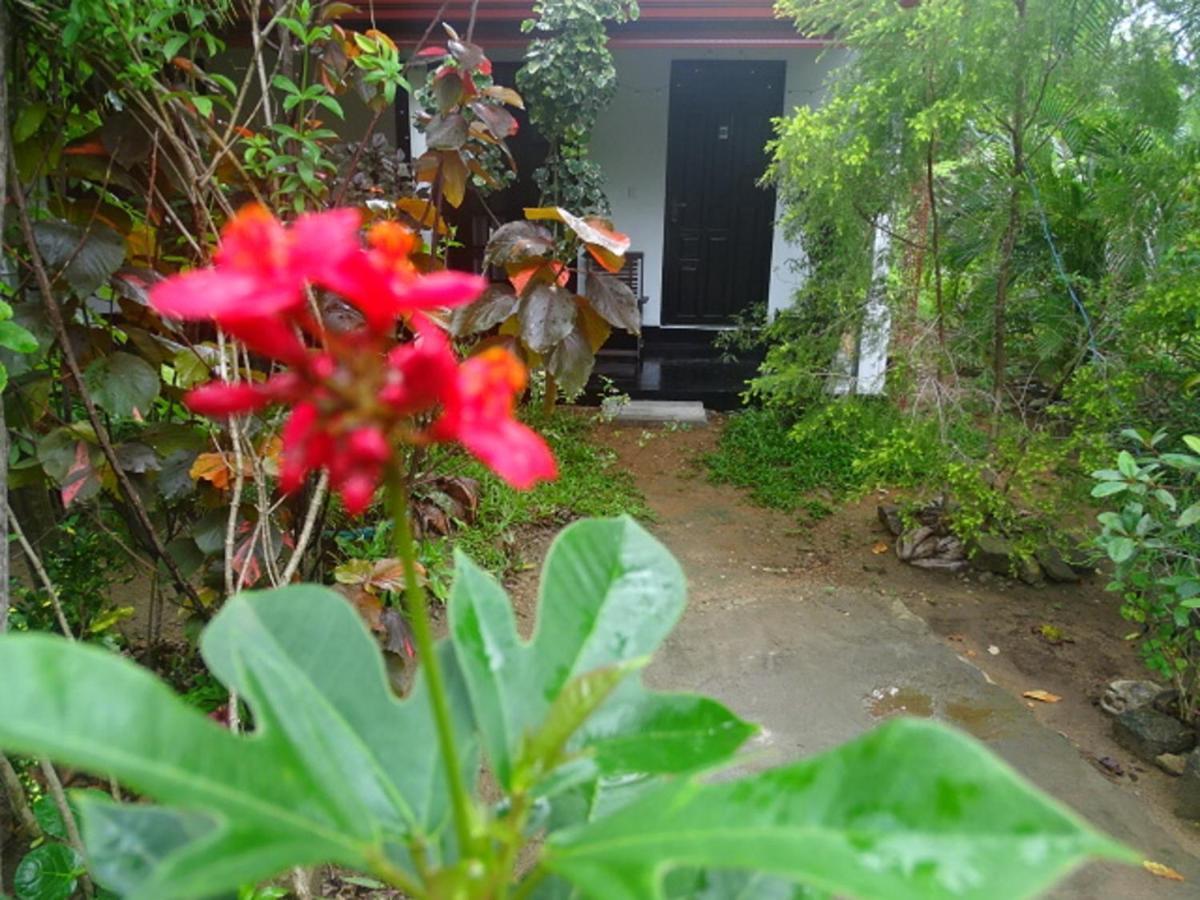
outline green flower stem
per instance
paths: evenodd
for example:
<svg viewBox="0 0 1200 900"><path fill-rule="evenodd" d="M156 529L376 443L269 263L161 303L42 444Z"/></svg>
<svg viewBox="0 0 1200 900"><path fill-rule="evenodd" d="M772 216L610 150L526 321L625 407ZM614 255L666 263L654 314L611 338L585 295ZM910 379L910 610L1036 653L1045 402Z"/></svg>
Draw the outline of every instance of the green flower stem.
<svg viewBox="0 0 1200 900"><path fill-rule="evenodd" d="M443 674L434 647L426 593L419 583L416 569L415 548L410 525L408 495L403 473L394 465L389 473L388 484L389 501L395 529L395 548L403 567L406 589L406 601L419 657L427 678L439 746L450 791L456 831L461 854L465 856L470 853L473 843L471 801L460 773Z"/></svg>

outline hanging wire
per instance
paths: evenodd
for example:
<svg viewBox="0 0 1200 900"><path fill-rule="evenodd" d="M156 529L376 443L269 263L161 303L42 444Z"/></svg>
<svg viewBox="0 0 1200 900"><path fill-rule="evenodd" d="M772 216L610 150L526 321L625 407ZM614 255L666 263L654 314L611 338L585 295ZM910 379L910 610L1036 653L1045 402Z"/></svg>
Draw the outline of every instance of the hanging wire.
<svg viewBox="0 0 1200 900"><path fill-rule="evenodd" d="M1101 356L1097 343L1091 318L1084 304L1075 291L1068 275L1064 262L1055 242L1041 199L1037 184L1027 167L1024 174L1030 186L1036 210L1038 214L1044 237L1049 248L1055 268L1086 327L1088 338L1088 347L1093 360L1099 360Z"/></svg>

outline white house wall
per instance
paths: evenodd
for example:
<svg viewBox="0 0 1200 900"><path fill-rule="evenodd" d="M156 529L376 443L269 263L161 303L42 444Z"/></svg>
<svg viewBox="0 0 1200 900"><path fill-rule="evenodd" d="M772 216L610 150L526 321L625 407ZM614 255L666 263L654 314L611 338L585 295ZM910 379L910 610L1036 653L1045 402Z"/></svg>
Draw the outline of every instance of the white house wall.
<svg viewBox="0 0 1200 900"><path fill-rule="evenodd" d="M644 325L661 325L669 93L671 60L723 59L782 60L786 63L784 111L818 103L826 74L839 60L840 52L808 48L766 49L686 49L617 49L613 51L619 80L618 96L602 116L592 137L592 157L603 169L616 228L630 235L632 250L644 253L644 291L648 299L644 314ZM803 276L796 264L802 255L798 246L786 240L778 224L774 231L768 305L772 313L788 305Z"/></svg>

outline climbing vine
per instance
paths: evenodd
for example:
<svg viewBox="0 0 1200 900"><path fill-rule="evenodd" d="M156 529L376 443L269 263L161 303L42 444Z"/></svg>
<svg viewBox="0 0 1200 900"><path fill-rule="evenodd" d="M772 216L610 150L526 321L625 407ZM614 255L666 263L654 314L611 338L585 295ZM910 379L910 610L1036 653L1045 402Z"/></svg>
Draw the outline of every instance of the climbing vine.
<svg viewBox="0 0 1200 900"><path fill-rule="evenodd" d="M522 23L522 31L533 35L525 55L525 63L517 75L517 82L528 107L531 121L549 142L551 148L544 164L532 175L541 193L541 205L565 207L583 213L608 213L608 203L603 190L603 176L597 164L588 158L588 143L598 118L614 97L617 85L616 69L608 45L606 22L626 22L638 18L637 0L541 0L533 5L535 17Z"/></svg>

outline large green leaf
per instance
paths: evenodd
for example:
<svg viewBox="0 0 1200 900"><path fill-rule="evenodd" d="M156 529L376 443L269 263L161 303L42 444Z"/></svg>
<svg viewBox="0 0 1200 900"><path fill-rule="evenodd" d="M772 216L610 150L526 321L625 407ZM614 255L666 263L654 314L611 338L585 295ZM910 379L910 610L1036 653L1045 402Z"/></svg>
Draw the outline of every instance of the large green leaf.
<svg viewBox="0 0 1200 900"><path fill-rule="evenodd" d="M136 411L144 416L159 394L160 380L158 372L141 358L125 352L116 352L91 362L84 374L85 382L96 404L114 417L123 418L131 416Z"/></svg>
<svg viewBox="0 0 1200 900"><path fill-rule="evenodd" d="M556 697L571 679L651 654L677 622L685 604L683 575L671 554L631 518L577 522L563 531L552 545L543 570L536 633L528 644L518 637L509 599L498 583L461 554L456 559L456 576L449 603L450 635L488 755L501 785L509 786L520 751L546 717ZM594 748L599 774L679 771L727 758L754 730L716 702L688 696L648 694L635 676L627 680L569 744L573 751Z"/></svg>
<svg viewBox="0 0 1200 900"><path fill-rule="evenodd" d="M0 684L22 684L22 691L0 691L0 748L47 756L96 773L113 775L138 792L190 813L173 831L183 837L153 868L116 864L124 890L134 898L200 897L270 876L290 866L331 862L370 872L408 866L405 838L416 833L435 845L447 821L446 789L437 756L427 692L420 678L410 699L400 702L389 689L379 651L352 608L338 594L310 585L233 597L205 631L200 648L215 675L245 698L252 711L254 734L236 738L185 703L149 673L108 652L42 635L0 636ZM82 800L85 835L96 853L113 847L111 821L149 813ZM456 710L466 710L449 648L444 649ZM472 777L476 766L469 737L463 736L463 773Z"/></svg>
<svg viewBox="0 0 1200 900"><path fill-rule="evenodd" d="M26 854L18 865L13 876L13 885L17 900L67 900L74 892L79 874L83 869L82 861L72 848L62 843L51 842L42 845Z"/></svg>
<svg viewBox="0 0 1200 900"><path fill-rule="evenodd" d="M1131 860L1135 857L1035 790L978 743L935 722L902 718L821 756L735 781L707 784L693 777L660 785L609 815L551 836L547 845L544 867L572 882L584 896L612 900L664 897L663 875L678 866L751 870L781 877L840 895L910 900L961 898L1012 900L1039 892L1086 858L1094 856Z"/></svg>

